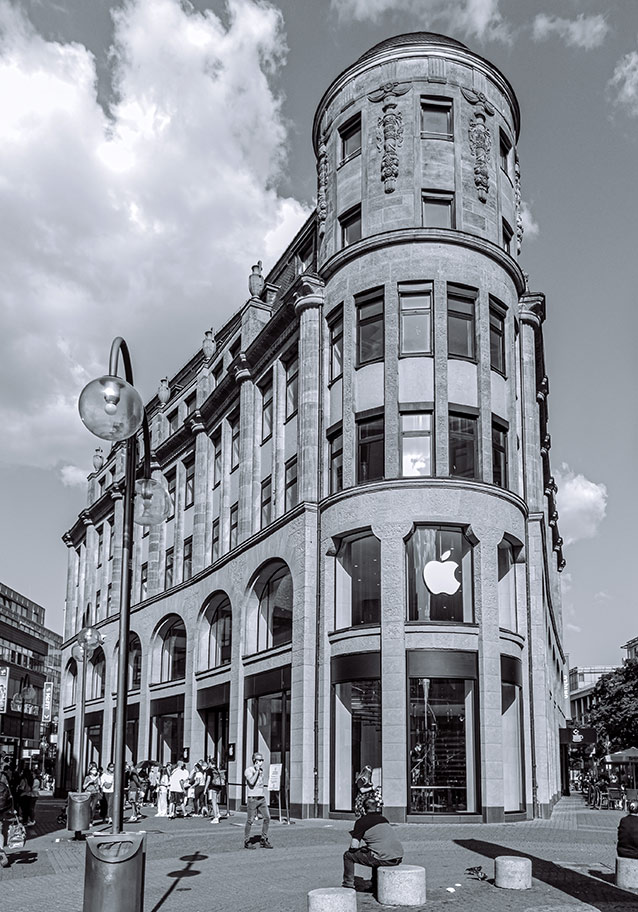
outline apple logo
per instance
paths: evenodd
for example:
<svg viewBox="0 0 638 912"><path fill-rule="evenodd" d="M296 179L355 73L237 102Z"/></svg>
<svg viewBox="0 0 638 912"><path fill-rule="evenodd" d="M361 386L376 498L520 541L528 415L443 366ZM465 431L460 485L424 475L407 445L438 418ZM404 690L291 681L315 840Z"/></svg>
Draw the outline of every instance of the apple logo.
<svg viewBox="0 0 638 912"><path fill-rule="evenodd" d="M450 595L454 594L459 590L461 583L456 577L455 573L459 566L457 562L448 560L452 551L448 550L441 554L441 561L434 560L427 562L424 567L423 574L424 581L427 588L432 594L437 595L443 592Z"/></svg>

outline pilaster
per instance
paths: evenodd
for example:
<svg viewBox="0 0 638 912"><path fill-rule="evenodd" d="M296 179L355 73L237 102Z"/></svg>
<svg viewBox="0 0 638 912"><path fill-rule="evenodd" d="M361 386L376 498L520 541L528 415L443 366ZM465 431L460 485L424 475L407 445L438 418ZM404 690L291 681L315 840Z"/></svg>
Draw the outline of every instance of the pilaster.
<svg viewBox="0 0 638 912"><path fill-rule="evenodd" d="M206 552L207 494L210 486L208 478L209 470L209 451L211 444L205 432L205 428L200 414L197 410L190 418L190 424L191 430L195 436L195 490L193 528L193 574L198 573L209 563Z"/></svg>
<svg viewBox="0 0 638 912"><path fill-rule="evenodd" d="M253 472L255 449L254 431L255 425L255 389L249 367L245 355L240 353L238 366L235 373L236 380L240 388L240 447L238 509L238 543L244 540L252 535L252 494Z"/></svg>
<svg viewBox="0 0 638 912"><path fill-rule="evenodd" d="M542 323L545 317L545 297L541 294L526 293L520 298L520 332L523 434L523 470L525 499L531 512L542 512L544 508L542 462L540 454L541 443L540 434L540 418L536 395L538 382L536 354L537 348L537 334L542 333Z"/></svg>
<svg viewBox="0 0 638 912"><path fill-rule="evenodd" d="M69 639L72 635L73 620L75 611L76 578L78 558L72 539L66 532L63 536L63 540L67 547L67 576L64 626L64 640Z"/></svg>
<svg viewBox="0 0 638 912"><path fill-rule="evenodd" d="M114 502L114 522L113 533L114 537L111 580L112 588L111 614L119 614L120 601L122 578L122 553L123 531L123 517L124 509L123 492L120 487L116 487L111 490L111 497Z"/></svg>
<svg viewBox="0 0 638 912"><path fill-rule="evenodd" d="M324 282L313 276L303 276L301 288L295 300L295 311L300 321L299 354L299 409L298 432L299 474L299 500L316 502L318 498L318 476L319 458L322 448L319 425L319 403L320 397L319 382L321 349L320 320L324 297Z"/></svg>

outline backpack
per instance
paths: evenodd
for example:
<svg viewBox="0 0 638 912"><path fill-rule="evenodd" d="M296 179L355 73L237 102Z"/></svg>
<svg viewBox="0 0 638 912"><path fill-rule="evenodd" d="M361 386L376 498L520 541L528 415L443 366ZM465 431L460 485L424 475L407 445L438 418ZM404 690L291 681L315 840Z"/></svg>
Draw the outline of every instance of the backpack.
<svg viewBox="0 0 638 912"><path fill-rule="evenodd" d="M10 788L5 777L0 774L0 814L12 808L13 804L13 800Z"/></svg>

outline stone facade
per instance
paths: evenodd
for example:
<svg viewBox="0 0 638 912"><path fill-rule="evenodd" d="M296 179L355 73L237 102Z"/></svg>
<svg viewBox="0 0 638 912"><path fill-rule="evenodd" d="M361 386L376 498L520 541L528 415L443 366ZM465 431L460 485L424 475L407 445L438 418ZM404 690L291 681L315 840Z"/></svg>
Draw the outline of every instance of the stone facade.
<svg viewBox="0 0 638 912"><path fill-rule="evenodd" d="M242 804L241 770L256 746L283 767L283 791L294 814L352 814L355 772L367 764L383 790L386 813L393 820L502 820L549 813L560 792L558 729L566 723L559 574L564 565L549 458L548 385L543 352L544 295L531 292L516 259L520 243L518 139L519 108L511 86L496 68L458 42L426 32L383 41L337 77L319 103L313 128L318 180L318 207L265 280L254 266L248 301L216 335L214 352L196 354L170 382L170 400L147 404L155 458L174 495L175 516L145 536L137 530L133 566L132 652L127 747L131 758L175 759L188 746L192 757L216 752L228 770L230 806ZM121 556L123 448L117 444L89 480L88 507L65 537L69 547L65 658L63 778L71 782L75 707L70 646L87 619L107 633L103 665L86 708L97 733L91 751L104 760L111 754Z"/></svg>

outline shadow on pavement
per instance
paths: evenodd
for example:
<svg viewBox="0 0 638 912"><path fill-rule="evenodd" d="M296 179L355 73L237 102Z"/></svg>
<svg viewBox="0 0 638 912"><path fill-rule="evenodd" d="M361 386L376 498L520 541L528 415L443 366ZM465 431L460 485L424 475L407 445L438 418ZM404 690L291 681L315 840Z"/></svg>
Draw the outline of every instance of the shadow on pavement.
<svg viewBox="0 0 638 912"><path fill-rule="evenodd" d="M635 906L638 900L638 894L621 889L608 882L607 875L595 871L595 878L561 866L555 863L516 849L476 839L454 839L456 844L472 852L491 859L503 855L516 856L530 859L532 863L532 876L550 886L582 902L605 912L611 907L618 908L620 903Z"/></svg>
<svg viewBox="0 0 638 912"><path fill-rule="evenodd" d="M167 877L175 878L173 882L158 902L150 912L158 912L183 878L193 877L198 875L202 872L198 870L193 870L193 865L198 862L207 860L208 856L197 852L193 854L181 857L180 860L186 862L184 868L167 873Z"/></svg>

